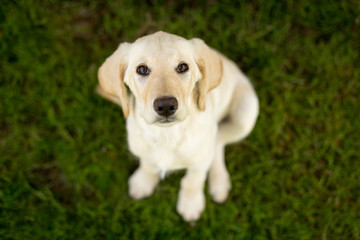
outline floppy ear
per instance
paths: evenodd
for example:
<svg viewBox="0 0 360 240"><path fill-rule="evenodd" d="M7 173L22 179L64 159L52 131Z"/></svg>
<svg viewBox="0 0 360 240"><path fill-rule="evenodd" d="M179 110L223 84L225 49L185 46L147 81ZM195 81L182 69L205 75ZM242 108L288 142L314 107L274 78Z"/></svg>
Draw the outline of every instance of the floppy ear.
<svg viewBox="0 0 360 240"><path fill-rule="evenodd" d="M109 57L106 60L101 66L98 71L98 77L101 88L104 92L120 100L120 104L122 108L123 112L125 118L127 118L129 114L129 103L127 91L124 82L124 76L127 65L127 52L128 54L130 43L122 43L114 53Z"/></svg>
<svg viewBox="0 0 360 240"><path fill-rule="evenodd" d="M198 85L199 92L198 99L198 106L201 111L205 111L205 102L207 93L218 86L220 84L222 76L223 68L222 62L218 53L210 48L200 39L191 39L192 43L193 43L196 54L196 58L195 60L201 72L202 76Z"/></svg>

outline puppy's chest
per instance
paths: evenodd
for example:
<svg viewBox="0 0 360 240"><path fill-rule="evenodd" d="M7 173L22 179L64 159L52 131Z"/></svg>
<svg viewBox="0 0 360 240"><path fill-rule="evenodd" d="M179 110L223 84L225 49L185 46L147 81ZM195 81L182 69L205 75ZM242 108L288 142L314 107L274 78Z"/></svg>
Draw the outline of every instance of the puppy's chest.
<svg viewBox="0 0 360 240"><path fill-rule="evenodd" d="M145 134L144 139L146 144L148 148L148 154L152 155L156 155L159 160L162 158L167 158L167 161L185 158L188 152L190 144L187 140L188 139L186 131L181 132L169 131L168 132L164 131L164 132Z"/></svg>
<svg viewBox="0 0 360 240"><path fill-rule="evenodd" d="M166 131L157 132L153 132L145 133L143 136L148 145L161 149L162 148L172 150L176 150L182 142L184 138L184 133L177 132L171 131L166 132Z"/></svg>
<svg viewBox="0 0 360 240"><path fill-rule="evenodd" d="M194 160L193 156L196 148L191 140L187 131L180 129L168 129L164 128L164 129L153 131L136 131L136 134L130 134L133 136L129 140L130 148L132 152L143 160L148 161L161 171L166 171L184 168L191 166Z"/></svg>

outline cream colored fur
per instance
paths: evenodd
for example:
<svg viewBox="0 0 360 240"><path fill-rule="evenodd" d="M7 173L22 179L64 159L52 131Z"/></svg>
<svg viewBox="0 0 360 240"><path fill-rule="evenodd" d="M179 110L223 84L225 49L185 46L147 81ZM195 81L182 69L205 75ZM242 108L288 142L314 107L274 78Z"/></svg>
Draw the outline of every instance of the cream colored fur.
<svg viewBox="0 0 360 240"><path fill-rule="evenodd" d="M122 43L119 47L105 62L100 68L98 74L100 85L96 91L105 98L118 104L122 107L126 120L129 147L132 153L140 159L140 166L129 179L129 194L135 199L140 199L151 195L159 181L167 172L180 169L187 169L186 175L182 178L177 205L177 211L187 221L194 221L199 219L205 207L204 184L208 175L209 191L214 201L221 203L225 201L231 186L229 175L224 162L224 148L226 144L233 143L245 138L252 130L257 119L259 108L258 99L254 90L249 81L233 62L209 47L201 40L197 39L187 40L178 36L162 32L158 32L138 39L133 43ZM178 100L178 108L175 114L165 124L155 111L153 105L156 98L170 95ZM144 64L151 70L148 76L142 76L136 72L137 67ZM179 73L175 70L180 63L186 63L190 69L184 73ZM129 88L132 93L128 94L125 85Z"/></svg>

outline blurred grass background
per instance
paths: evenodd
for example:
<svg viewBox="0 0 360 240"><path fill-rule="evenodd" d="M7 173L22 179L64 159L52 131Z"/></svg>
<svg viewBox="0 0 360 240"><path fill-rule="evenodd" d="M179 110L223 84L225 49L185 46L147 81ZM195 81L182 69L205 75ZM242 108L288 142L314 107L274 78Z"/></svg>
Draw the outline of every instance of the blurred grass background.
<svg viewBox="0 0 360 240"><path fill-rule="evenodd" d="M274 1L174 1L45 1L20 0L1 2L0 10L0 239L360 239L360 141L359 137L360 43L360 1L344 1ZM127 150L123 116L120 108L94 95L97 68L116 48L120 42L129 41L158 30L163 30L188 38L199 37L235 61L252 80L261 101L261 111L256 127L250 136L240 144L227 147L226 156L233 186L229 199L224 205L215 204L207 194L207 208L194 227L184 222L175 210L179 182L184 172L175 173L162 182L150 198L135 202L127 195L127 180L138 164Z"/></svg>

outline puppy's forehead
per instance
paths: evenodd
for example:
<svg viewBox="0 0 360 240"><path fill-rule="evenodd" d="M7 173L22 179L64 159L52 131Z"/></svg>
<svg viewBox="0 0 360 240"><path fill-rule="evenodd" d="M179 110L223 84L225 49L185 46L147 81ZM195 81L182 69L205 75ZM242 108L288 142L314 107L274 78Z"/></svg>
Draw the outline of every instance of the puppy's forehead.
<svg viewBox="0 0 360 240"><path fill-rule="evenodd" d="M134 42L132 48L132 52L133 56L135 56L139 58L143 57L150 58L176 58L182 56L187 56L191 55L191 48L189 40L183 38L175 35L162 32L157 32L157 33L140 38Z"/></svg>

